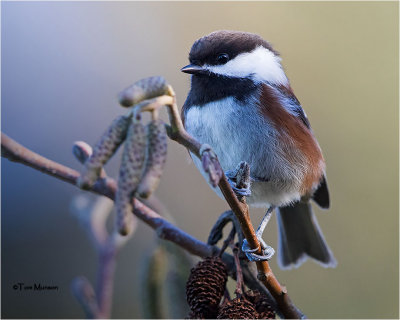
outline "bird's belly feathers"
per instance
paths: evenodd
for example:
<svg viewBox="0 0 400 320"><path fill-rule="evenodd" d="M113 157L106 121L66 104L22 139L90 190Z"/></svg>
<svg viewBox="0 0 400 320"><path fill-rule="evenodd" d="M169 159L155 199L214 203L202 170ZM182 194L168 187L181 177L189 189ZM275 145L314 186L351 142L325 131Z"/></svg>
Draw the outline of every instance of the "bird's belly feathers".
<svg viewBox="0 0 400 320"><path fill-rule="evenodd" d="M289 145L282 145L277 138L279 132L258 112L256 104L249 101L245 104L240 104L232 98L226 98L205 105L201 107L193 106L188 109L185 116L185 126L187 131L201 143L206 143L210 145L217 155L224 171L234 170L241 161L245 161L250 165L251 176L264 181L254 181L251 188L252 194L248 199L249 203L256 206L264 206L273 205L280 206L300 199L305 166L307 162L306 158L293 147ZM204 174L201 163L197 157L191 156L200 171ZM287 159L289 153L291 160Z"/></svg>

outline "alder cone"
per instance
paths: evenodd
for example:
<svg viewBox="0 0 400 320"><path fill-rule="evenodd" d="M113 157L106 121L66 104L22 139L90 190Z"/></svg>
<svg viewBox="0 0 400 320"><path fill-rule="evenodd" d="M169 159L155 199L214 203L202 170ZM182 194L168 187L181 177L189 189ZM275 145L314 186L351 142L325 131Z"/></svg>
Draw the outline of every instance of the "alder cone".
<svg viewBox="0 0 400 320"><path fill-rule="evenodd" d="M207 257L196 265L191 271L189 278L186 285L186 291L187 301L192 311L190 315L194 316L194 318L216 318L219 304L224 292L227 279L227 273L226 266L219 257Z"/></svg>
<svg viewBox="0 0 400 320"><path fill-rule="evenodd" d="M256 310L251 302L244 298L236 298L228 302L221 307L217 317L217 319L254 319L258 318L258 314Z"/></svg>
<svg viewBox="0 0 400 320"><path fill-rule="evenodd" d="M245 294L246 298L252 303L256 310L258 314L258 319L274 319L276 318L276 314L271 304L269 299L266 295L261 293L257 290L248 290Z"/></svg>
<svg viewBox="0 0 400 320"><path fill-rule="evenodd" d="M272 307L270 310L264 311L260 313L258 313L258 319L274 319L276 318L276 314L272 309Z"/></svg>

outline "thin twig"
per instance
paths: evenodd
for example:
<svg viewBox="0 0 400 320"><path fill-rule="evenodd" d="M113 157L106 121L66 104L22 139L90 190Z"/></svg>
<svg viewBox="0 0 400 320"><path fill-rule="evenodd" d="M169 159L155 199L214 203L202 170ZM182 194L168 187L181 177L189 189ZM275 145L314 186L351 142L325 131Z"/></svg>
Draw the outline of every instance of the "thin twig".
<svg viewBox="0 0 400 320"><path fill-rule="evenodd" d="M84 202L85 198L82 196L73 200L72 207L72 211L78 218L90 238L97 253L98 258L97 271L97 276L95 288L91 295L86 294L91 287L87 280L85 286L77 286L76 283L79 283L79 278L73 282L73 289L76 297L83 307L88 318L105 319L110 318L111 312L113 290L114 286L115 268L117 255L122 246L132 237L133 233L131 233L127 236L123 237L115 229L111 234L107 232L106 225L108 217L112 211L113 207L113 202L104 197L99 197L94 204L90 204L88 200ZM77 158L80 162L84 162L86 159ZM95 304L96 308L93 308L93 299L95 299Z"/></svg>
<svg viewBox="0 0 400 320"><path fill-rule="evenodd" d="M97 280L96 294L97 300L99 307L99 318L103 318L107 319L110 318L111 312L113 291L114 287L114 281L116 261L117 249L115 245L116 244L109 240L108 245L103 246L102 250L99 252L99 256Z"/></svg>
<svg viewBox="0 0 400 320"><path fill-rule="evenodd" d="M99 308L97 303L95 294L93 288L87 278L83 277L78 277L73 280L72 287L72 292L78 301L82 306L88 319L93 319L98 318L99 312Z"/></svg>
<svg viewBox="0 0 400 320"><path fill-rule="evenodd" d="M236 243L235 245L231 245L232 250L234 257L236 270L237 278L237 282L235 291L236 297L241 298L243 293L243 274L239 258L239 249Z"/></svg>
<svg viewBox="0 0 400 320"><path fill-rule="evenodd" d="M220 258L230 243L233 242L236 232L235 226L232 226L232 228L228 236L224 241L219 253L219 256Z"/></svg>

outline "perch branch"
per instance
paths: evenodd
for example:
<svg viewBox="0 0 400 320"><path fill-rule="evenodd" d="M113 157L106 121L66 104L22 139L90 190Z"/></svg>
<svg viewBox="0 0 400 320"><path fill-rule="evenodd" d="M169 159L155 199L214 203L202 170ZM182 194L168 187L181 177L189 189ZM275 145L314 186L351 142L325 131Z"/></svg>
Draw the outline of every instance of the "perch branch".
<svg viewBox="0 0 400 320"><path fill-rule="evenodd" d="M262 254L261 246L258 240L253 226L250 219L248 207L244 199L240 202L233 191L223 171L218 185L228 204L237 218L241 226L243 233L251 248L258 248L257 254ZM276 301L285 318L303 318L304 316L300 310L292 303L285 287L280 285L272 271L267 261L257 261L258 278L272 294ZM173 103L167 105L171 126L167 126L167 132L170 138L181 144L194 154L201 159L200 149L202 145L187 133L184 127L177 107L175 94L171 86L168 93L173 97Z"/></svg>
<svg viewBox="0 0 400 320"><path fill-rule="evenodd" d="M134 214L156 231L159 237L173 242L180 246L189 252L200 257L205 257L214 253L214 247L208 245L196 239L187 233L181 230L163 218L138 200L134 199ZM75 185L80 174L79 172L48 159L22 146L6 135L2 133L1 139L2 155L12 161L21 163L47 174L72 184ZM303 315L291 301L285 288L279 284L266 261L256 262L258 271L258 278L266 287L270 291L283 315L287 318L300 318L304 317ZM256 237L254 229L251 223L247 205L239 201L230 186L224 173L218 185L219 186L230 207L237 217L242 228L243 232L251 247L257 247L262 250ZM176 108L168 108L172 126L168 130L171 138L187 147L190 151L199 156L201 144L191 137L184 129ZM115 194L117 187L115 180L107 177L98 180L90 191L114 199Z"/></svg>
<svg viewBox="0 0 400 320"><path fill-rule="evenodd" d="M136 199L133 199L133 213L157 231L158 237L173 241L195 255L206 256L212 254L212 248L179 229L164 219L155 212ZM13 161L19 162L61 179L70 183L75 184L80 175L78 172L34 153L20 145L2 133L2 155ZM183 125L176 102L176 97L172 87L168 85L167 96L163 96L150 100L140 102L138 110L158 112L159 108L166 104L171 125L166 125L168 136L184 146L196 156L202 159L202 145L187 133ZM210 164L220 171L220 177L218 185L228 204L239 222L244 235L250 247L259 249L257 254L262 255L262 249L250 219L248 207L244 198L238 199L231 187L217 160L215 158ZM257 261L258 278L271 293L285 318L301 318L305 316L292 304L285 287L281 286L271 270L267 261ZM102 176L92 187L91 191L114 199L116 188L115 180ZM215 184L215 170L209 170L211 181Z"/></svg>
<svg viewBox="0 0 400 320"><path fill-rule="evenodd" d="M141 220L154 229L159 237L172 242L194 255L201 257L206 257L218 252L218 248L207 244L195 238L177 227L135 198L134 214ZM79 172L70 168L48 159L28 149L2 133L1 138L1 147L2 157L8 158L11 161L25 165L51 176L76 186L76 181L80 175ZM117 186L115 180L105 177L99 179L89 191L109 198L113 200ZM270 294L261 283L257 280L252 271L246 266L242 266L245 282L248 287L254 290L258 290L270 296ZM92 295L85 294L84 298L78 292L79 300L92 301L84 306L89 315L98 314L98 308L97 303L93 303ZM227 266L230 275L234 277L235 271L235 267L233 257L225 252L222 257ZM89 288L85 284L84 288ZM77 283L82 285L82 282ZM90 293L90 290L85 291Z"/></svg>

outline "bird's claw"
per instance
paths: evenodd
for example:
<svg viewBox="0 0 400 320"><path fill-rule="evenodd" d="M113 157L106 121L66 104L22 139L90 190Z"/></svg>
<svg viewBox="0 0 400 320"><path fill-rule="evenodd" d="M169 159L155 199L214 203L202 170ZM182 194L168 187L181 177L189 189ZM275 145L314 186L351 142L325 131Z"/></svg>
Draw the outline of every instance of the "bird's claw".
<svg viewBox="0 0 400 320"><path fill-rule="evenodd" d="M251 261L266 261L270 260L273 255L274 255L275 251L272 247L266 244L264 240L260 237L258 237L258 239L260 243L262 251L262 255L259 255L254 252L258 252L258 248L252 249L250 248L247 240L245 238L243 241L242 250L246 255L250 262Z"/></svg>
<svg viewBox="0 0 400 320"><path fill-rule="evenodd" d="M225 172L225 174L234 192L239 196L250 196L251 194L250 183L250 168L248 164L246 162L242 161L238 165L235 170L231 171L231 170Z"/></svg>
<svg viewBox="0 0 400 320"><path fill-rule="evenodd" d="M239 196L246 196L246 197L251 195L251 191L250 186L248 186L244 188L238 188L236 182L230 178L229 174L231 174L231 171L227 171L226 173L227 179L231 187L235 193Z"/></svg>

